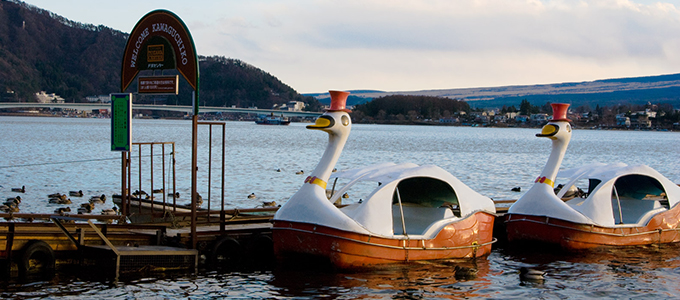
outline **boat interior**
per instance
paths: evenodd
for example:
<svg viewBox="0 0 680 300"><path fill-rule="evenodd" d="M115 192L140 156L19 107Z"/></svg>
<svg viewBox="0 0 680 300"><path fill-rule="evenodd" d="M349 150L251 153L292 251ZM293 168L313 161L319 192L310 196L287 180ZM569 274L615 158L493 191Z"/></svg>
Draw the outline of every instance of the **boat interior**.
<svg viewBox="0 0 680 300"><path fill-rule="evenodd" d="M618 177L613 186L611 193L611 206L615 224L618 226L645 226L652 217L659 213L670 209L668 199L665 191L661 183L654 178L649 176L636 174L632 174ZM585 196L586 197L600 185L602 181L591 177L588 181L588 191ZM570 205L577 206L584 202L586 198L575 198L566 202Z"/></svg>
<svg viewBox="0 0 680 300"><path fill-rule="evenodd" d="M392 208L393 230L395 235L428 235L428 230L439 221L455 217L461 217L457 195L451 186L445 182L437 179L425 177L407 178L399 183L393 195Z"/></svg>
<svg viewBox="0 0 680 300"><path fill-rule="evenodd" d="M614 217L617 224L646 224L652 216L658 213L669 209L665 191L660 183L655 179L651 177L642 175L627 175L618 178L614 186L612 194L612 205Z"/></svg>

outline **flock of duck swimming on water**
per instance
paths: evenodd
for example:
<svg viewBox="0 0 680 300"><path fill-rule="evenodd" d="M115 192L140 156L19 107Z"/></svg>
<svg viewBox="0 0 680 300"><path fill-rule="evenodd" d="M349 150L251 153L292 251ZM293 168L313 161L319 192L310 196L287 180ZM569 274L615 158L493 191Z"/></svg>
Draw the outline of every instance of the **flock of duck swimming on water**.
<svg viewBox="0 0 680 300"><path fill-rule="evenodd" d="M69 191L68 195L60 193L48 194L48 204L67 205L74 203L69 197L82 197L85 195L82 190L76 191ZM91 196L87 202L81 204L77 209L77 214L91 214L96 205L104 205L107 199L105 194L95 196ZM7 198L5 202L0 207L0 211L7 213L12 213L19 212L19 205L22 200L21 196L15 196L17 197ZM64 206L55 208L54 213L64 216L69 214L72 211L70 206ZM111 208L104 208L100 211L102 215L118 215L118 208L114 206ZM23 186L20 188L11 188L12 192L21 193L25 193L27 187Z"/></svg>

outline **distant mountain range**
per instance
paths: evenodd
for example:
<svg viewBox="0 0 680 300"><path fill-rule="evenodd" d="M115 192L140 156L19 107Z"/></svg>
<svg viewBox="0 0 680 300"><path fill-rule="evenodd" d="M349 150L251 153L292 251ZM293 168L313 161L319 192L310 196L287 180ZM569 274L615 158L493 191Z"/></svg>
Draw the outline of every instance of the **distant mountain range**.
<svg viewBox="0 0 680 300"><path fill-rule="evenodd" d="M542 105L548 102L558 102L569 103L574 107L588 105L594 108L598 105L605 106L624 104L669 103L675 108L680 108L680 74L665 75L601 80L582 82L492 87L433 90L389 92L370 90L362 90L350 91L351 95L348 101L348 105L354 105L364 103L372 99L389 95L416 95L444 97L467 101L473 108L498 108L504 105L518 107L522 99L526 99L534 105ZM321 103L327 104L330 100L327 92L317 94L306 94L317 98Z"/></svg>

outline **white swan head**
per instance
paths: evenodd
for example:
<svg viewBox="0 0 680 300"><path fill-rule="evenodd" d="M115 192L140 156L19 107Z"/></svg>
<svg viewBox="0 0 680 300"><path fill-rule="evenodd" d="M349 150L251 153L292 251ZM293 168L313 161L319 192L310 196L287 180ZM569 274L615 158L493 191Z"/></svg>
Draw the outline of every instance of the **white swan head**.
<svg viewBox="0 0 680 300"><path fill-rule="evenodd" d="M552 103L551 105L553 109L553 119L547 124L542 128L542 132L535 135L538 137L545 137L549 138L554 141L560 141L568 143L570 141L571 135L572 130L569 122L571 121L566 117L569 104L559 103Z"/></svg>
<svg viewBox="0 0 680 300"><path fill-rule="evenodd" d="M337 91L329 91L331 98L331 105L330 109L318 118L315 122L315 124L306 126L307 129L326 131L330 136L347 137L351 129L351 118L349 117L348 110L345 108L346 102L349 92Z"/></svg>
<svg viewBox="0 0 680 300"><path fill-rule="evenodd" d="M552 103L551 105L553 109L553 118L542 129L541 133L535 135L538 137L545 137L552 140L552 150L548 161L545 167L535 182L538 183L545 183L554 188L554 181L570 140L572 133L572 129L567 114L569 104L557 103Z"/></svg>

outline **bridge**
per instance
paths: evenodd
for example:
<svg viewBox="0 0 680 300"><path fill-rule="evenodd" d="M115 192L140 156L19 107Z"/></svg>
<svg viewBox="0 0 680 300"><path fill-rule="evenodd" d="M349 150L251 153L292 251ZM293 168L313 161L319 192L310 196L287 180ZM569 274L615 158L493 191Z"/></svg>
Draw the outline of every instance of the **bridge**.
<svg viewBox="0 0 680 300"><path fill-rule="evenodd" d="M15 108L48 108L73 109L81 111L85 111L99 109L111 109L111 103L39 103L17 102L0 102L0 109ZM230 107L211 107L205 106L199 108L199 112L204 113L224 112L227 113L246 113L260 115L268 115L272 113L278 116L303 117L317 117L321 115L321 112L294 111L289 111L270 109L240 108ZM189 113L193 112L193 106L165 105L138 104L132 103L132 110L151 110L174 111Z"/></svg>

